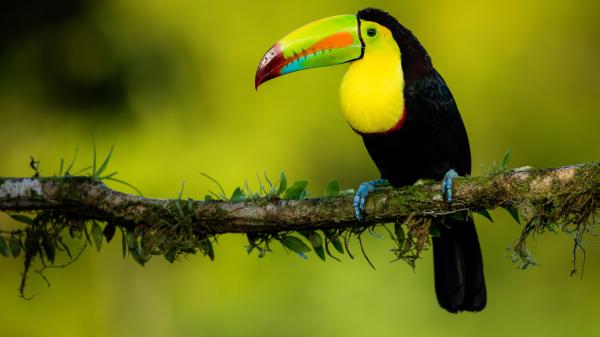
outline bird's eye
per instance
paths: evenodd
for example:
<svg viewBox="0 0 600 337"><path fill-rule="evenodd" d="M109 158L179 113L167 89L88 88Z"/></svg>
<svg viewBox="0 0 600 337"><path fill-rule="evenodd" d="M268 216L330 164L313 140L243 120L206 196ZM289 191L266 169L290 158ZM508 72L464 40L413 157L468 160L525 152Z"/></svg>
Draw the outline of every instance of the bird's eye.
<svg viewBox="0 0 600 337"><path fill-rule="evenodd" d="M369 37L373 37L377 34L377 30L374 28L372 27L367 29L367 34Z"/></svg>

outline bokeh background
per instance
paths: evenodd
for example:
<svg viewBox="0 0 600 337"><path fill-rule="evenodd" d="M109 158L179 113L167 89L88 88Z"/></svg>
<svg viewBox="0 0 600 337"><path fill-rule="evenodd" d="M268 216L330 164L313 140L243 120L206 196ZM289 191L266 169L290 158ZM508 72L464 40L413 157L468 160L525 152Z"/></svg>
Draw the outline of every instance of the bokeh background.
<svg viewBox="0 0 600 337"><path fill-rule="evenodd" d="M94 132L101 155L116 143L111 169L151 197L175 197L185 179L185 197L202 198L213 185L199 174L204 171L219 180L228 191L247 180L256 187L256 173L275 176L284 169L291 179L308 179L311 195L320 195L326 182L337 179L345 189L378 176L359 138L345 124L338 105L338 85L347 65L292 74L264 85L258 93L253 88L254 70L263 53L284 34L305 23L330 15L352 13L368 5L388 10L415 33L427 49L455 95L471 139L474 175L500 160L506 148L513 151L511 166L557 166L600 159L600 34L600 3L596 1L527 0L479 1L267 1L160 1L8 0L0 12L0 176L29 176L29 155L41 161L42 174L57 173L61 156L68 161L79 146L78 169L91 163L90 131ZM392 262L391 242L367 237L365 245L378 270L372 271L363 259L322 262L312 254L306 261L276 245L274 253L262 259L245 254L245 237L234 235L220 237L214 262L196 255L172 264L157 256L144 268L120 256L119 238L100 253L89 248L78 262L65 269L48 271L50 288L35 274L31 274L29 292L37 297L27 302L17 296L22 260L0 259L0 336L352 336L600 336L600 251L596 237L589 237L584 277L571 277L571 238L562 234L545 234L530 245L541 266L522 272L507 257L505 248L516 239L521 228L502 212L494 212L495 222L477 219L484 254L490 305L480 314L449 315L438 307L434 296L431 253L426 252L414 271L402 262ZM4 215L0 226L12 225ZM113 184L116 189L130 191L127 187Z"/></svg>

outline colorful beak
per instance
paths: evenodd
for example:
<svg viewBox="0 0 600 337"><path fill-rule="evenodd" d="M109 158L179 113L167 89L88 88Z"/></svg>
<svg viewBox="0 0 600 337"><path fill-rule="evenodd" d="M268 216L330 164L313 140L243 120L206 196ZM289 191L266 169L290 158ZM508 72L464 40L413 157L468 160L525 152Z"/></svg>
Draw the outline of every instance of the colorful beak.
<svg viewBox="0 0 600 337"><path fill-rule="evenodd" d="M255 77L255 87L257 88L263 83L269 80L291 72L312 68L334 65L356 60L362 58L364 45L359 32L359 21L355 15L341 15L325 18L308 24L290 33L269 49L260 62Z"/></svg>

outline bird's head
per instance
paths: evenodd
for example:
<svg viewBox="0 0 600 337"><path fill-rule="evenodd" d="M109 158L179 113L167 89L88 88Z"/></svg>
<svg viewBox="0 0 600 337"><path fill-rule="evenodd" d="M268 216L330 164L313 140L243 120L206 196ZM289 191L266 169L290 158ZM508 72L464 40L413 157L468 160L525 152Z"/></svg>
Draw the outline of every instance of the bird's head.
<svg viewBox="0 0 600 337"><path fill-rule="evenodd" d="M362 59L366 53L375 53L380 50L398 49L403 27L390 15L377 9L368 8L360 11L355 15L341 15L324 18L308 24L288 34L268 50L260 62L255 77L255 88L269 80L296 71L351 62Z"/></svg>

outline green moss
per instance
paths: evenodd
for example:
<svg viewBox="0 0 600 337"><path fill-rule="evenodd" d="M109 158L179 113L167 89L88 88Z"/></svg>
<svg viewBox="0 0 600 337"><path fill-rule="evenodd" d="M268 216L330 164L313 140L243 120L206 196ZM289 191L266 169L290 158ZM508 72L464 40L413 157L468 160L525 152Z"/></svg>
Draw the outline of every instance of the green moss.
<svg viewBox="0 0 600 337"><path fill-rule="evenodd" d="M561 231L573 237L573 271L577 270L576 256L586 235L599 223L600 183L599 163L594 163L593 170L580 170L568 186L562 186L557 178L551 181L548 193L534 194L530 189L532 183L544 177L545 171L527 171L523 182L511 187L514 193L524 196L521 200L498 204L504 198L502 189L498 189L497 182L516 171L503 171L480 177L470 178L469 184L476 184L469 198L488 208L515 206L523 223L522 233L512 248L513 260L523 268L536 264L535 260L527 248L527 241L532 236L550 231ZM216 256L212 245L216 242L217 222L230 217L229 213L215 201L203 203L179 198L162 204L137 200L125 201L115 210L108 199L109 190L101 190L98 198L100 211L105 209L115 220L107 226L113 232L117 225L124 233L123 248L135 261L143 265L156 255L161 255L172 262L182 255L200 253L212 259ZM368 201L372 214L389 213L390 209L415 211L410 216L395 218L394 231L379 223L378 228L385 228L394 244L396 257L414 266L422 251L430 246L430 236L436 234L436 226L443 222L443 216L468 216L466 212L453 211L436 196L439 183L399 190L375 192ZM22 292L29 269L36 260L42 264L42 270L53 265L55 254L66 253L71 261L75 259L62 240L68 236L80 240L84 247L94 242L98 248L102 233L97 223L89 229L94 217L105 217L106 214L89 214L84 217L67 211L43 212L39 211L20 232L0 232L6 238L18 243L25 252L25 269ZM373 232L374 225L366 227L355 223L350 211L339 219L334 218L341 208L351 208L353 195L340 194L336 197L314 199L291 206L290 212L305 212L308 208L316 218L327 219L327 223L305 223L306 228L298 229L301 235L308 238L306 230L322 229L325 235L325 249L329 255L328 243L334 242L335 249L340 251L340 238L344 238L347 251L349 239L359 239L366 232ZM53 184L58 199L74 200L81 199L81 185L103 184L88 177L40 177L40 182ZM269 243L292 234L288 231L271 232L269 227L264 227L261 232L248 234L249 242L248 251L258 250L260 257L270 250ZM272 193L251 193L247 188L242 192L245 202L251 201L259 208L279 199ZM198 205L209 206L198 216ZM1 185L7 178L0 178ZM319 257L325 257L321 249ZM423 209L432 210L424 214Z"/></svg>
<svg viewBox="0 0 600 337"><path fill-rule="evenodd" d="M577 267L576 254L577 250L583 251L582 244L585 235L590 234L595 226L600 223L600 175L594 170L578 170L572 182L567 186L561 186L558 179L553 179L551 186L552 193L546 198L534 198L516 205L525 222L521 235L511 248L513 260L524 269L537 263L527 248L527 240L534 235L542 234L548 231L553 232L559 230L573 237L573 266L572 273L576 273Z"/></svg>

